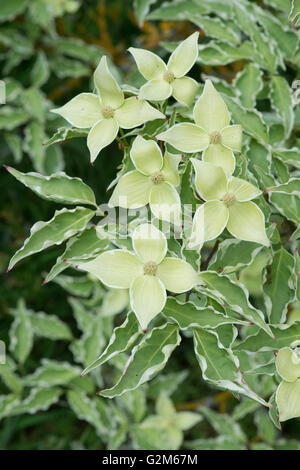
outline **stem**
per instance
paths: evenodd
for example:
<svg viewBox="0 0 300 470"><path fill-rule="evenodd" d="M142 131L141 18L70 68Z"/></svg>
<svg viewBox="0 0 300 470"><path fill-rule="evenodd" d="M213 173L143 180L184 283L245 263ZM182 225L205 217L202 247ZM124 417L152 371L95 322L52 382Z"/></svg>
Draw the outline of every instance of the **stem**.
<svg viewBox="0 0 300 470"><path fill-rule="evenodd" d="M185 301L188 302L190 298L190 296L192 292L191 290L186 293L186 297Z"/></svg>
<svg viewBox="0 0 300 470"><path fill-rule="evenodd" d="M167 107L168 100L163 100L165 101L160 101L159 103L159 107L160 113L161 111L164 115Z"/></svg>
<svg viewBox="0 0 300 470"><path fill-rule="evenodd" d="M207 270L209 263L213 256L216 252L218 248L220 241L217 239L212 249L205 262L204 262L201 270L203 271Z"/></svg>
<svg viewBox="0 0 300 470"><path fill-rule="evenodd" d="M119 129L119 130L121 137L117 137L117 141L119 138L119 141L123 143L124 146L128 146L128 143L126 139L124 130L120 128Z"/></svg>

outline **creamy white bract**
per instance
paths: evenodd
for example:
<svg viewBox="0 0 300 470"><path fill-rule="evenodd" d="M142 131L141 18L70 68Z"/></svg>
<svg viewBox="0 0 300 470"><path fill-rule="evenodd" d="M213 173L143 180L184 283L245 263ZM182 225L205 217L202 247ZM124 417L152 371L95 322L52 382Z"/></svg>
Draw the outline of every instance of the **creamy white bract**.
<svg viewBox="0 0 300 470"><path fill-rule="evenodd" d="M196 103L194 107L193 113L195 124L191 123L180 123L175 125L166 131L158 135L157 138L169 143L179 150L186 153L203 152L203 160L222 167L227 174L232 174L235 167L235 159L233 151L241 151L242 135L242 129L240 125L229 125L230 119L230 115L225 103L219 94L215 89L211 81L207 79L201 96Z"/></svg>
<svg viewBox="0 0 300 470"><path fill-rule="evenodd" d="M134 141L130 153L131 159L136 169L127 173L120 178L109 202L110 206L118 206L130 209L144 206L149 203L151 210L155 216L161 219L172 222L177 225L181 225L181 206L179 194L175 188L179 185L180 181L178 170L178 165L181 158L177 155L173 155L166 151L163 158L160 148L154 140L146 140L139 135Z"/></svg>
<svg viewBox="0 0 300 470"><path fill-rule="evenodd" d="M189 107L194 101L198 88L198 83L193 79L185 76L195 63L198 56L198 39L199 33L195 32L185 40L178 45L171 55L167 64L157 55L149 51L132 47L128 50L133 56L140 72L148 82L141 87L139 94L140 98L152 101L162 101L172 96L178 101Z"/></svg>
<svg viewBox="0 0 300 470"><path fill-rule="evenodd" d="M138 319L142 328L146 329L150 321L163 310L166 300L166 290L175 293L180 293L190 290L197 282L197 274L190 264L180 259L166 256L167 250L167 241L165 235L154 226L150 224L142 224L135 229L132 235L133 252L124 250L113 250L103 253L93 260L87 263L78 264L79 268L93 274L107 286L115 288L129 289L130 297L130 304Z"/></svg>
<svg viewBox="0 0 300 470"><path fill-rule="evenodd" d="M63 106L51 111L60 115L77 128L91 128L87 139L87 143L90 153L90 161L94 162L101 150L113 142L117 135L120 127L124 129L131 129L151 120L164 118L164 115L145 101L134 96L126 99L120 87L108 69L107 60L106 56L103 56L94 74L94 82L97 94L89 93L82 93L78 95Z"/></svg>
<svg viewBox="0 0 300 470"><path fill-rule="evenodd" d="M191 160L195 170L195 183L196 189L200 197L207 201L197 209L193 219L192 240L196 245L202 246L204 242L218 237L226 227L233 236L240 239L259 243L268 246L270 243L265 231L265 220L264 215L260 208L250 200L257 198L261 194L260 190L247 181L231 176L227 177L222 167L218 166L192 158ZM202 230L202 223L204 226Z"/></svg>

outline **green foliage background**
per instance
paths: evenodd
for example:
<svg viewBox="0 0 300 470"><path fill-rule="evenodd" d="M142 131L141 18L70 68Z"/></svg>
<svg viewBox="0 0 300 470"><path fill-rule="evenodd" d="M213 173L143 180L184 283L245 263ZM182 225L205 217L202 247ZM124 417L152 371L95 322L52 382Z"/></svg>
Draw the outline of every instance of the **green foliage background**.
<svg viewBox="0 0 300 470"><path fill-rule="evenodd" d="M9 274L5 273L10 258L27 237L30 227L38 220L49 220L57 205L40 199L1 169L0 218L0 268L2 275L0 291L0 337L8 346L15 365L7 372L0 364L0 449L40 449L169 448L175 439L170 430L170 416L159 417L161 412L159 404L168 394L178 412L201 413L202 419L187 429L180 448L254 449L285 448L299 449L300 421L295 419L283 424L282 432L273 427L265 411L255 403L243 398L240 403L228 392L218 392L203 381L192 350L192 342L184 341L180 350L176 350L160 378L114 401L96 397L96 391L104 384L111 384L123 369L125 362L116 361L106 365L89 378L77 379L84 362L76 363L76 352L69 346L87 337L80 344L92 360L98 353L87 351L93 344L105 346L114 327L123 321L122 314L101 319L101 306L108 294L88 278L79 292L75 279L61 277L61 281L42 286L45 276L61 252L60 248L53 248L23 262ZM280 103L270 103L270 76L282 76L289 86L300 77L299 31L288 24L290 5L289 0L275 0L248 2L262 8L267 17L263 37L248 18L245 23L230 17L231 2L186 0L162 1L83 0L72 6L70 1L38 0L11 0L0 5L0 66L7 85L7 105L0 107L0 130L1 134L0 163L11 165L24 172L35 170L48 175L62 168L70 176L79 176L93 188L98 201L108 201L107 187L114 177L122 156L116 143L104 150L93 167L89 165L85 139L74 139L49 148L42 145L65 122L46 112L54 106L60 106L79 93L90 89L92 71L103 53L107 53L116 67L115 72L124 83L139 86L142 82L126 49L133 45L158 52L164 57L177 41L183 39L197 28L201 31L200 63L193 70L193 77L198 80L208 74L219 78L219 89L230 96L228 84L237 84L236 78L253 60L264 73L261 89L257 90L257 110L264 113L264 118L270 126L274 147L282 143L283 128L291 124L292 131L285 147L299 148L300 108L295 107L295 120L290 124L285 95ZM68 325L67 332L60 337L61 325L56 326L56 339L36 334L24 359L12 345L14 316L30 318L31 311L54 315ZM42 391L48 390L51 396L39 398L41 402L25 406L24 401L34 386L31 375L40 367L44 358L61 363L69 362L73 374L58 379L55 371L47 386L38 385ZM260 305L262 270L267 263L262 257L241 273L256 305ZM276 219L282 239L288 241L295 229L295 223L290 222L279 214ZM252 153L257 174L269 187L268 170L258 163L258 155L263 152L259 144ZM280 154L275 152L274 165L280 181L285 183L286 173ZM96 318L101 327L94 333L90 332L78 322L79 315L87 321ZM269 390L272 379L267 375L261 378L262 390ZM246 48L244 39L234 41L241 28L250 39ZM244 107L252 107L251 97L245 97ZM297 309L298 305L289 305L289 315ZM244 94L245 89L241 77L238 85ZM13 407L8 409L6 400L12 400ZM268 24L275 16L277 23ZM275 106L280 111L271 113Z"/></svg>

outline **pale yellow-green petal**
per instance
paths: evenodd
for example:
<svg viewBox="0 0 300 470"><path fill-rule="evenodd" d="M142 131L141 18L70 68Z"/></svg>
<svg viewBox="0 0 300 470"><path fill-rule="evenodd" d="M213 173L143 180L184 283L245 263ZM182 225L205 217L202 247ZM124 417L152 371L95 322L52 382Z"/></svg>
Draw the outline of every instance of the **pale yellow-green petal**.
<svg viewBox="0 0 300 470"><path fill-rule="evenodd" d="M184 76L192 67L196 61L198 56L198 42L199 32L195 32L181 42L173 52L170 57L167 65L168 71L172 72L175 76L177 78Z"/></svg>
<svg viewBox="0 0 300 470"><path fill-rule="evenodd" d="M119 126L117 122L113 117L109 119L104 119L96 123L91 129L88 135L87 142L88 147L90 152L90 159L93 163L101 150L113 142L117 135L118 134Z"/></svg>
<svg viewBox="0 0 300 470"><path fill-rule="evenodd" d="M161 170L163 163L163 159L161 151L157 143L153 140L146 140L141 136L137 136L134 141L130 153L131 159L133 163L138 170L145 175L150 175Z"/></svg>
<svg viewBox="0 0 300 470"><path fill-rule="evenodd" d="M161 171L163 175L165 180L171 184L176 187L179 185L180 181L180 177L178 171L178 167L179 163L181 160L181 156L179 155L172 154L167 151L164 153L163 164Z"/></svg>
<svg viewBox="0 0 300 470"><path fill-rule="evenodd" d="M237 151L241 151L242 139L242 127L239 125L232 125L224 128L220 131L221 137L221 141L224 146L232 150Z"/></svg>
<svg viewBox="0 0 300 470"><path fill-rule="evenodd" d="M209 133L218 132L230 123L230 115L228 111L227 107L225 103L218 92L217 92L212 83L208 78L205 82L204 90L202 94L196 103L193 111L194 117L195 122Z"/></svg>
<svg viewBox="0 0 300 470"><path fill-rule="evenodd" d="M164 183L154 185L151 190L150 195L150 207L152 212L158 219L173 223L174 225L179 226L181 225L181 204L179 195L176 189L172 185L167 182L162 182Z"/></svg>
<svg viewBox="0 0 300 470"><path fill-rule="evenodd" d="M140 89L139 98L151 101L161 101L165 100L171 96L172 92L172 88L170 84L161 78L157 79L153 79L145 83Z"/></svg>
<svg viewBox="0 0 300 470"><path fill-rule="evenodd" d="M261 190L250 183L240 178L235 177L231 177L231 178L228 183L228 191L229 193L233 193L238 201L242 202L247 201L249 201L257 197L261 194Z"/></svg>
<svg viewBox="0 0 300 470"><path fill-rule="evenodd" d="M293 382L300 378L300 359L297 355L292 349L286 347L280 350L279 350L275 360L276 367L277 371L283 380L289 382ZM300 401L300 396L299 399Z"/></svg>
<svg viewBox="0 0 300 470"><path fill-rule="evenodd" d="M201 247L205 241L213 240L221 234L226 226L229 216L229 212L226 206L221 202L217 200L207 202L198 208L194 216L192 228L192 233L189 242L189 248L197 247Z"/></svg>
<svg viewBox="0 0 300 470"><path fill-rule="evenodd" d="M176 293L181 293L190 290L197 282L197 273L190 264L183 260L176 258L167 257L158 265L157 275L161 280L168 291Z"/></svg>
<svg viewBox="0 0 300 470"><path fill-rule="evenodd" d="M116 109L122 105L124 101L124 95L120 87L110 72L107 63L107 59L105 55L101 59L99 64L94 73L94 80L95 86L101 98L102 104L105 106L109 106Z"/></svg>
<svg viewBox="0 0 300 470"><path fill-rule="evenodd" d="M163 260L166 254L167 250L167 241L165 235L152 224L140 224L134 231L132 235L132 241L135 252L141 261L141 262L145 263L151 261L158 264Z"/></svg>
<svg viewBox="0 0 300 470"><path fill-rule="evenodd" d="M122 106L115 111L115 117L119 124L121 128L128 129L139 126L145 122L157 119L164 119L165 116L159 111L144 100L139 99L134 96L125 100Z"/></svg>
<svg viewBox="0 0 300 470"><path fill-rule="evenodd" d="M193 103L197 93L199 86L197 82L193 79L189 77L182 77L175 79L172 83L172 94L175 99L179 102L187 106L191 106Z"/></svg>
<svg viewBox="0 0 300 470"><path fill-rule="evenodd" d="M79 128L90 128L97 122L104 118L103 117L101 111L101 106L99 98L97 95L90 93L81 93L73 98L67 103L61 107L51 110L51 112L58 114L68 121L72 125Z"/></svg>
<svg viewBox="0 0 300 470"><path fill-rule="evenodd" d="M133 280L137 277L141 275L143 271L143 267L135 254L124 250L112 250L103 253L93 260L86 263L82 263L78 265L78 268L88 272L94 275L106 285L115 288L129 288Z"/></svg>
<svg viewBox="0 0 300 470"><path fill-rule="evenodd" d="M271 245L267 237L265 229L265 220L264 215L258 206L252 202L236 202L229 207L229 217L227 225L227 228L232 235L239 239L256 242L263 245L267 246Z"/></svg>
<svg viewBox="0 0 300 470"><path fill-rule="evenodd" d="M234 171L235 167L235 158L233 152L220 144L210 144L207 148L203 153L203 161L219 166L224 170L227 176L231 175Z"/></svg>
<svg viewBox="0 0 300 470"><path fill-rule="evenodd" d="M190 123L180 123L175 125L166 131L157 135L157 138L166 142L170 144L180 151L188 153L192 153L204 150L209 144L209 137L207 133L200 127L194 124Z"/></svg>
<svg viewBox="0 0 300 470"><path fill-rule="evenodd" d="M153 185L149 177L142 174L138 170L134 170L121 177L117 184L109 201L109 206L114 207L121 207L131 209L142 207L148 204L150 199L150 192Z"/></svg>
<svg viewBox="0 0 300 470"><path fill-rule="evenodd" d="M138 68L141 74L148 80L159 78L167 71L166 65L160 57L150 51L143 49L130 47L128 50L133 56L136 62Z"/></svg>
<svg viewBox="0 0 300 470"><path fill-rule="evenodd" d="M281 422L285 421L289 419L300 417L300 378L296 382L288 382L282 381L279 385L277 389L276 396L276 402L278 407L279 415L279 419Z"/></svg>
<svg viewBox="0 0 300 470"><path fill-rule="evenodd" d="M195 170L195 184L197 191L202 198L207 201L212 200L221 199L227 191L227 180L226 175L224 171L221 167L205 162L198 160L194 158L190 158L191 161Z"/></svg>
<svg viewBox="0 0 300 470"><path fill-rule="evenodd" d="M104 299L101 305L101 316L113 316L117 314L122 312L129 304L129 293L128 289L122 289L112 288L105 294Z"/></svg>
<svg viewBox="0 0 300 470"><path fill-rule="evenodd" d="M131 307L137 317L142 329L146 329L152 319L163 310L166 300L166 291L160 279L155 276L149 275L141 275L132 282L130 289L130 301Z"/></svg>

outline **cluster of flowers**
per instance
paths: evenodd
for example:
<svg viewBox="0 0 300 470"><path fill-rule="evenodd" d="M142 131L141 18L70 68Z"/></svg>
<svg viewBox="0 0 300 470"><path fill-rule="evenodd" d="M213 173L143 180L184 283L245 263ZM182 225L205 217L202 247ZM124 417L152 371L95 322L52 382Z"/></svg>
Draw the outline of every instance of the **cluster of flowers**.
<svg viewBox="0 0 300 470"><path fill-rule="evenodd" d="M240 125L230 125L230 115L226 105L210 80L206 80L203 92L193 108L194 122L179 122L149 141L138 135L134 140L129 154L135 169L120 176L109 202L110 206L131 209L149 205L154 216L161 220L172 222L176 227L181 225L182 211L178 189L181 183L179 165L181 158L179 153L194 154L194 158L190 158L195 172L194 184L198 196L204 201L195 212L190 240L194 247L201 248L204 242L217 238L225 228L235 237L269 246L269 242L265 230L264 214L252 200L261 194L260 190L248 182L233 176L235 165L234 151L241 151L242 130ZM198 56L198 35L197 31L180 44L171 55L167 65L157 55L145 50L134 48L129 49L135 60L139 71L147 81L140 89L139 94L125 99L123 92L109 70L106 57L103 56L94 74L94 81L97 94L82 93L60 108L54 110L74 126L80 128L90 128L87 141L92 163L101 151L115 139L120 129L131 129L152 120L166 118L155 106L155 102L165 101L171 96L180 103L190 107L193 103L199 87L195 80L185 76L194 64ZM167 290L174 293L180 293L190 290L198 281L198 275L190 264L179 258L166 257L167 241L163 233L150 224L141 224L132 235L133 252L122 250L107 251L88 263L82 263L79 268L94 274L106 285L116 288L129 288L131 306L143 329L164 308ZM163 141L171 146L172 152L165 148L164 156L156 140ZM202 161L198 157L198 152L202 152Z"/></svg>

